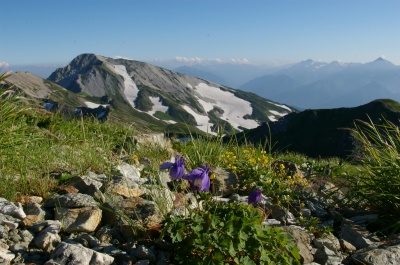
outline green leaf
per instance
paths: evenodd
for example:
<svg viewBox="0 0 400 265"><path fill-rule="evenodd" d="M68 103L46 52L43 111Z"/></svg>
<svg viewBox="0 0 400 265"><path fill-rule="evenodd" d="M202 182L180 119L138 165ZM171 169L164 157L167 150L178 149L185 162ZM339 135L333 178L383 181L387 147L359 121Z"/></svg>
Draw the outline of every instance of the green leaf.
<svg viewBox="0 0 400 265"><path fill-rule="evenodd" d="M256 265L256 263L247 256L245 256L240 259L240 264L245 265Z"/></svg>
<svg viewBox="0 0 400 265"><path fill-rule="evenodd" d="M247 233L243 232L245 231L240 230L239 233L239 238L245 241L249 238L248 237Z"/></svg>
<svg viewBox="0 0 400 265"><path fill-rule="evenodd" d="M231 257L235 257L235 256L237 252L234 247L232 241L231 241L229 245L229 248L228 253L229 253Z"/></svg>

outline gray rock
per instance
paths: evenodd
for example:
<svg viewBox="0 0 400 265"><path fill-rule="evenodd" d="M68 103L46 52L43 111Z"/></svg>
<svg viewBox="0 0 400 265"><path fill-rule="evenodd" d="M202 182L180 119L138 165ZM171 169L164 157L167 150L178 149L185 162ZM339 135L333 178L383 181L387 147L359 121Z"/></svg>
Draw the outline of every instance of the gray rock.
<svg viewBox="0 0 400 265"><path fill-rule="evenodd" d="M92 265L99 264L106 265L113 264L114 258L106 254L101 253L94 251L79 244L73 245L75 244L70 244L62 242L56 248L51 255L51 259L44 264L47 265L53 264L66 265L73 264Z"/></svg>
<svg viewBox="0 0 400 265"><path fill-rule="evenodd" d="M341 248L344 253L351 254L355 252L356 250L356 248L351 244L345 240L344 239L340 239L339 241Z"/></svg>
<svg viewBox="0 0 400 265"><path fill-rule="evenodd" d="M375 242L379 242L379 239L375 237L371 234L365 229L359 225L355 224L352 220L344 219L341 226L341 230L339 234L339 238L345 240L351 244L357 249L361 249L367 247L371 245Z"/></svg>
<svg viewBox="0 0 400 265"><path fill-rule="evenodd" d="M92 196L86 194L76 193L72 193L70 194L58 195L54 197L47 200L43 206L43 207L50 208L60 207L69 208L90 207L94 207L98 206L98 203L94 200Z"/></svg>
<svg viewBox="0 0 400 265"><path fill-rule="evenodd" d="M22 223L24 227L30 227L38 223L40 223L44 221L45 217L45 212L38 203L32 202L25 205L24 209L27 216L23 219Z"/></svg>
<svg viewBox="0 0 400 265"><path fill-rule="evenodd" d="M3 227L8 227L10 229L15 229L19 226L20 220L9 215L4 214L0 213L0 225L5 226Z"/></svg>
<svg viewBox="0 0 400 265"><path fill-rule="evenodd" d="M314 203L308 200L304 202L310 210L313 216L318 217L324 217L328 215L327 211L318 203Z"/></svg>
<svg viewBox="0 0 400 265"><path fill-rule="evenodd" d="M44 228L33 240L34 245L47 252L51 252L55 247L57 245L61 242L61 237L57 234L60 232L61 228L61 223L58 221L47 220L47 221L42 224L47 228Z"/></svg>
<svg viewBox="0 0 400 265"><path fill-rule="evenodd" d="M6 264L4 265L10 264L13 259L15 258L15 254L12 252L8 250L1 248L0 249L0 264Z"/></svg>
<svg viewBox="0 0 400 265"><path fill-rule="evenodd" d="M338 239L332 235L330 235L330 236L322 238L317 238L313 240L313 244L317 249L316 253L314 255L314 261L321 264L327 264L334 265L341 264L343 258L340 252L341 248L340 249L340 244Z"/></svg>
<svg viewBox="0 0 400 265"><path fill-rule="evenodd" d="M349 219L352 221L356 224L360 225L376 221L377 219L378 221L379 215L377 214L365 214L367 215L355 216Z"/></svg>
<svg viewBox="0 0 400 265"><path fill-rule="evenodd" d="M126 240L135 236L132 230L132 227L139 225L146 228L157 226L163 218L159 213L155 204L155 203L144 199L140 197L133 197L111 204L105 204L105 208L108 208L104 212L104 223L113 225L119 228L122 234Z"/></svg>
<svg viewBox="0 0 400 265"><path fill-rule="evenodd" d="M26 217L26 215L23 209L21 204L19 203L18 202L16 206L14 203L10 202L5 199L1 197L0 198L0 213L14 217L19 219L22 220Z"/></svg>
<svg viewBox="0 0 400 265"><path fill-rule="evenodd" d="M28 230L19 230L18 233L20 235L22 243L23 242L27 242L29 243L34 238L34 234Z"/></svg>
<svg viewBox="0 0 400 265"><path fill-rule="evenodd" d="M107 184L105 188L105 193L115 195L121 196L125 198L134 197L138 197L144 194L145 193L145 189L140 187L138 183L131 179L127 178L123 176L114 176Z"/></svg>
<svg viewBox="0 0 400 265"><path fill-rule="evenodd" d="M96 232L95 236L102 244L107 243L109 243L115 240L119 240L117 241L124 244L125 240L119 229L116 227L112 227L111 225L107 225L102 227Z"/></svg>
<svg viewBox="0 0 400 265"><path fill-rule="evenodd" d="M143 184L148 181L146 180L148 179L142 178L140 176L140 171L134 166L123 162L117 166L117 168L123 176L139 184Z"/></svg>
<svg viewBox="0 0 400 265"><path fill-rule="evenodd" d="M353 263L361 265L369 265L380 264L395 265L400 264L400 245L396 245L383 248L379 248L371 247L364 249L356 251L352 257Z"/></svg>
<svg viewBox="0 0 400 265"><path fill-rule="evenodd" d="M99 246L100 245L100 241L94 236L87 233L84 233L80 235L74 240L78 242L80 241L84 241L87 242L88 247L91 248L95 248Z"/></svg>
<svg viewBox="0 0 400 265"><path fill-rule="evenodd" d="M296 222L295 218L293 214L283 207L278 205L273 205L269 203L266 206L267 209L271 211L271 217L279 221L283 224L288 225L292 224L296 224Z"/></svg>
<svg viewBox="0 0 400 265"><path fill-rule="evenodd" d="M299 253L301 257L301 262L304 263L309 263L313 262L314 258L311 252L311 248L310 244L312 239L313 239L313 235L309 233L300 227L294 226L287 226L281 228L291 235L299 250Z"/></svg>
<svg viewBox="0 0 400 265"><path fill-rule="evenodd" d="M236 175L231 171L229 171L219 167L218 167L214 169L213 170L213 174L214 173L216 177L211 183L211 189L213 190L213 194L224 197L233 194L237 187L238 183Z"/></svg>
<svg viewBox="0 0 400 265"><path fill-rule="evenodd" d="M56 210L55 218L61 222L63 231L68 233L81 232L92 232L96 230L101 221L102 217L102 210L98 207L89 207L73 208L69 208L57 207Z"/></svg>
<svg viewBox="0 0 400 265"><path fill-rule="evenodd" d="M267 219L261 224L265 225L276 226L280 226L281 224L281 222L275 219Z"/></svg>
<svg viewBox="0 0 400 265"><path fill-rule="evenodd" d="M322 246L322 248L316 250L315 254L314 255L315 262L318 264L331 265L338 265L342 264L342 260L341 256L336 253L325 246Z"/></svg>
<svg viewBox="0 0 400 265"><path fill-rule="evenodd" d="M156 261L156 257L153 250L143 245L139 245L137 248L133 249L132 250L130 254L135 256L136 257L140 260L149 260L153 262Z"/></svg>
<svg viewBox="0 0 400 265"><path fill-rule="evenodd" d="M87 176L75 176L70 182L74 187L78 189L80 193L86 194L94 197L100 200L104 201L104 196L101 191L100 189L103 185L102 181L103 177L98 177L95 173L89 172L90 174Z"/></svg>
<svg viewBox="0 0 400 265"><path fill-rule="evenodd" d="M162 187L167 188L168 188L168 183L171 182L171 179L169 175L169 171L160 171L158 177L160 182L162 186Z"/></svg>

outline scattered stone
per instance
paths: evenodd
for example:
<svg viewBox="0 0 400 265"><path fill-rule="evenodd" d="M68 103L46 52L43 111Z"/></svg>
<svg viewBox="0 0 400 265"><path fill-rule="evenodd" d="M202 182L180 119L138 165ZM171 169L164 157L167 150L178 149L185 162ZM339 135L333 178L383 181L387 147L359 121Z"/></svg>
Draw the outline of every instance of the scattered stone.
<svg viewBox="0 0 400 265"><path fill-rule="evenodd" d="M71 185L78 189L79 192L85 194L92 196L102 201L104 201L104 196L100 190L103 185L102 180L104 180L106 176L102 175L98 175L90 171L88 176L77 176L73 177L70 181Z"/></svg>
<svg viewBox="0 0 400 265"><path fill-rule="evenodd" d="M236 175L231 171L223 169L223 168L218 167L214 169L212 171L215 175L215 179L211 181L211 188L213 192L213 194L224 197L228 196L234 193L235 189L237 189L238 181Z"/></svg>
<svg viewBox="0 0 400 265"><path fill-rule="evenodd" d="M100 223L102 216L102 210L98 207L91 207L71 208L58 207L56 210L55 218L61 222L63 231L68 233L81 232L94 232Z"/></svg>
<svg viewBox="0 0 400 265"><path fill-rule="evenodd" d="M39 196L22 196L19 198L19 202L23 204L34 203L35 203L39 204L43 202L43 198Z"/></svg>
<svg viewBox="0 0 400 265"><path fill-rule="evenodd" d="M140 178L140 171L134 166L123 162L117 166L117 168L124 177L135 182L139 184L144 184L148 180L144 178Z"/></svg>
<svg viewBox="0 0 400 265"><path fill-rule="evenodd" d="M354 263L358 265L363 265L368 264L366 265L380 264L395 265L400 264L400 245L396 245L383 248L378 248L380 246L370 247L356 251L351 257Z"/></svg>
<svg viewBox="0 0 400 265"><path fill-rule="evenodd" d="M0 264L6 264L4 265L10 264L13 259L15 258L15 254L12 252L6 249L4 249L0 247Z"/></svg>
<svg viewBox="0 0 400 265"><path fill-rule="evenodd" d="M40 223L44 221L45 219L45 212L38 203L34 202L30 202L25 205L24 209L27 216L23 219L22 224L25 227L30 227L38 223Z"/></svg>
<svg viewBox="0 0 400 265"><path fill-rule="evenodd" d="M344 219L341 226L341 232L340 230L339 238L345 240L354 246L357 250L360 249L367 247L371 245L375 242L377 242L380 240L378 238L373 236L365 229L359 225L355 224L352 220Z"/></svg>
<svg viewBox="0 0 400 265"><path fill-rule="evenodd" d="M0 213L14 217L19 219L22 220L26 217L26 215L22 207L21 203L17 203L17 205L13 204L15 203L10 202L5 199L1 197L0 198Z"/></svg>
<svg viewBox="0 0 400 265"><path fill-rule="evenodd" d="M67 208L93 207L96 207L98 204L94 199L92 196L85 194L77 193L73 193L75 194L70 194L58 195L54 197L47 200L43 206L43 207L48 208L62 207Z"/></svg>
<svg viewBox="0 0 400 265"><path fill-rule="evenodd" d="M60 232L61 228L61 223L58 221L54 221L48 220L45 222L41 224L47 227L43 229L33 240L34 245L47 252L51 252L55 247L57 245L61 242L61 237L57 234Z"/></svg>
<svg viewBox="0 0 400 265"><path fill-rule="evenodd" d="M153 262L156 261L156 257L153 250L143 245L139 245L139 246L131 251L131 255L133 255L139 259L140 260L149 260Z"/></svg>
<svg viewBox="0 0 400 265"><path fill-rule="evenodd" d="M311 252L312 247L310 245L313 238L313 235L309 233L302 228L297 226L286 226L282 227L282 229L289 233L293 239L299 250L299 253L301 257L301 260L302 264L309 263L313 262L314 258Z"/></svg>
<svg viewBox="0 0 400 265"><path fill-rule="evenodd" d="M125 198L134 197L138 197L144 194L145 194L145 189L139 187L139 184L133 180L125 177L123 176L114 176L107 185L105 191L107 194L111 194L121 196Z"/></svg>
<svg viewBox="0 0 400 265"><path fill-rule="evenodd" d="M49 261L44 264L47 265L55 265L82 264L93 265L97 264L108 265L113 263L114 258L106 254L101 253L82 246L83 245L77 244L69 244L62 241L53 252Z"/></svg>

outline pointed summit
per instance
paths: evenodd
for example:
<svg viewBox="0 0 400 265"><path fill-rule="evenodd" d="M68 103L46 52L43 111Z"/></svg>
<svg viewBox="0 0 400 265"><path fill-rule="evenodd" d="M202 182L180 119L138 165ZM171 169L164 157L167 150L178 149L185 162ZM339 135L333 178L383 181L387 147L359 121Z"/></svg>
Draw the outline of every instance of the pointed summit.
<svg viewBox="0 0 400 265"><path fill-rule="evenodd" d="M375 60L371 62L365 64L366 67L372 70L386 70L390 68L395 68L396 66L392 63L390 61L383 59L385 58L380 57Z"/></svg>

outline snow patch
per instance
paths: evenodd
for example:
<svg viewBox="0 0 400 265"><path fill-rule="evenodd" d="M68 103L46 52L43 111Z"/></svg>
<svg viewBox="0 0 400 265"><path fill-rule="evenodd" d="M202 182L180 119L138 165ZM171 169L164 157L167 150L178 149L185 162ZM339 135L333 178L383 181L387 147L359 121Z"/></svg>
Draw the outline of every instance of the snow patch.
<svg viewBox="0 0 400 265"><path fill-rule="evenodd" d="M89 108L90 108L94 109L99 107L100 106L107 107L107 105L105 104L99 104L87 101L85 101L86 106Z"/></svg>
<svg viewBox="0 0 400 265"><path fill-rule="evenodd" d="M212 133L211 128L213 125L212 123L209 123L209 118L207 115L203 115L199 114L192 110L189 106L185 105L182 105L183 109L193 116L195 118L197 125L196 127L205 132L216 135L217 134L213 132Z"/></svg>
<svg viewBox="0 0 400 265"><path fill-rule="evenodd" d="M114 65L113 64L115 73L123 77L124 81L124 93L127 100L132 107L135 108L134 103L137 97L139 90L136 85L135 83L129 75L124 65Z"/></svg>
<svg viewBox="0 0 400 265"><path fill-rule="evenodd" d="M209 85L205 83L201 83L194 87L202 98L198 98L199 102L207 112L211 110L215 107L221 108L224 112L220 118L220 119L225 120L231 124L235 128L239 130L239 127L250 128L248 129L257 127L259 123L253 120L249 119L244 119L243 116L252 114L252 108L250 102L237 97L233 93L219 89L218 87L214 87Z"/></svg>
<svg viewBox="0 0 400 265"><path fill-rule="evenodd" d="M291 110L288 106L285 105L279 104L272 102L268 102L279 107L286 109L291 112L292 112L292 108Z"/></svg>
<svg viewBox="0 0 400 265"><path fill-rule="evenodd" d="M277 116L283 116L287 114L285 113L281 113L277 111L271 110L269 110L269 112Z"/></svg>
<svg viewBox="0 0 400 265"><path fill-rule="evenodd" d="M153 105L152 110L148 112L147 113L153 116L157 111L164 112L164 113L168 111L168 107L162 105L161 98L159 97L149 97L149 98Z"/></svg>
<svg viewBox="0 0 400 265"><path fill-rule="evenodd" d="M270 121L274 122L278 120L274 117L276 116L269 116L267 117L271 120Z"/></svg>
<svg viewBox="0 0 400 265"><path fill-rule="evenodd" d="M187 82L187 87L191 89L193 89L192 85L188 83Z"/></svg>

